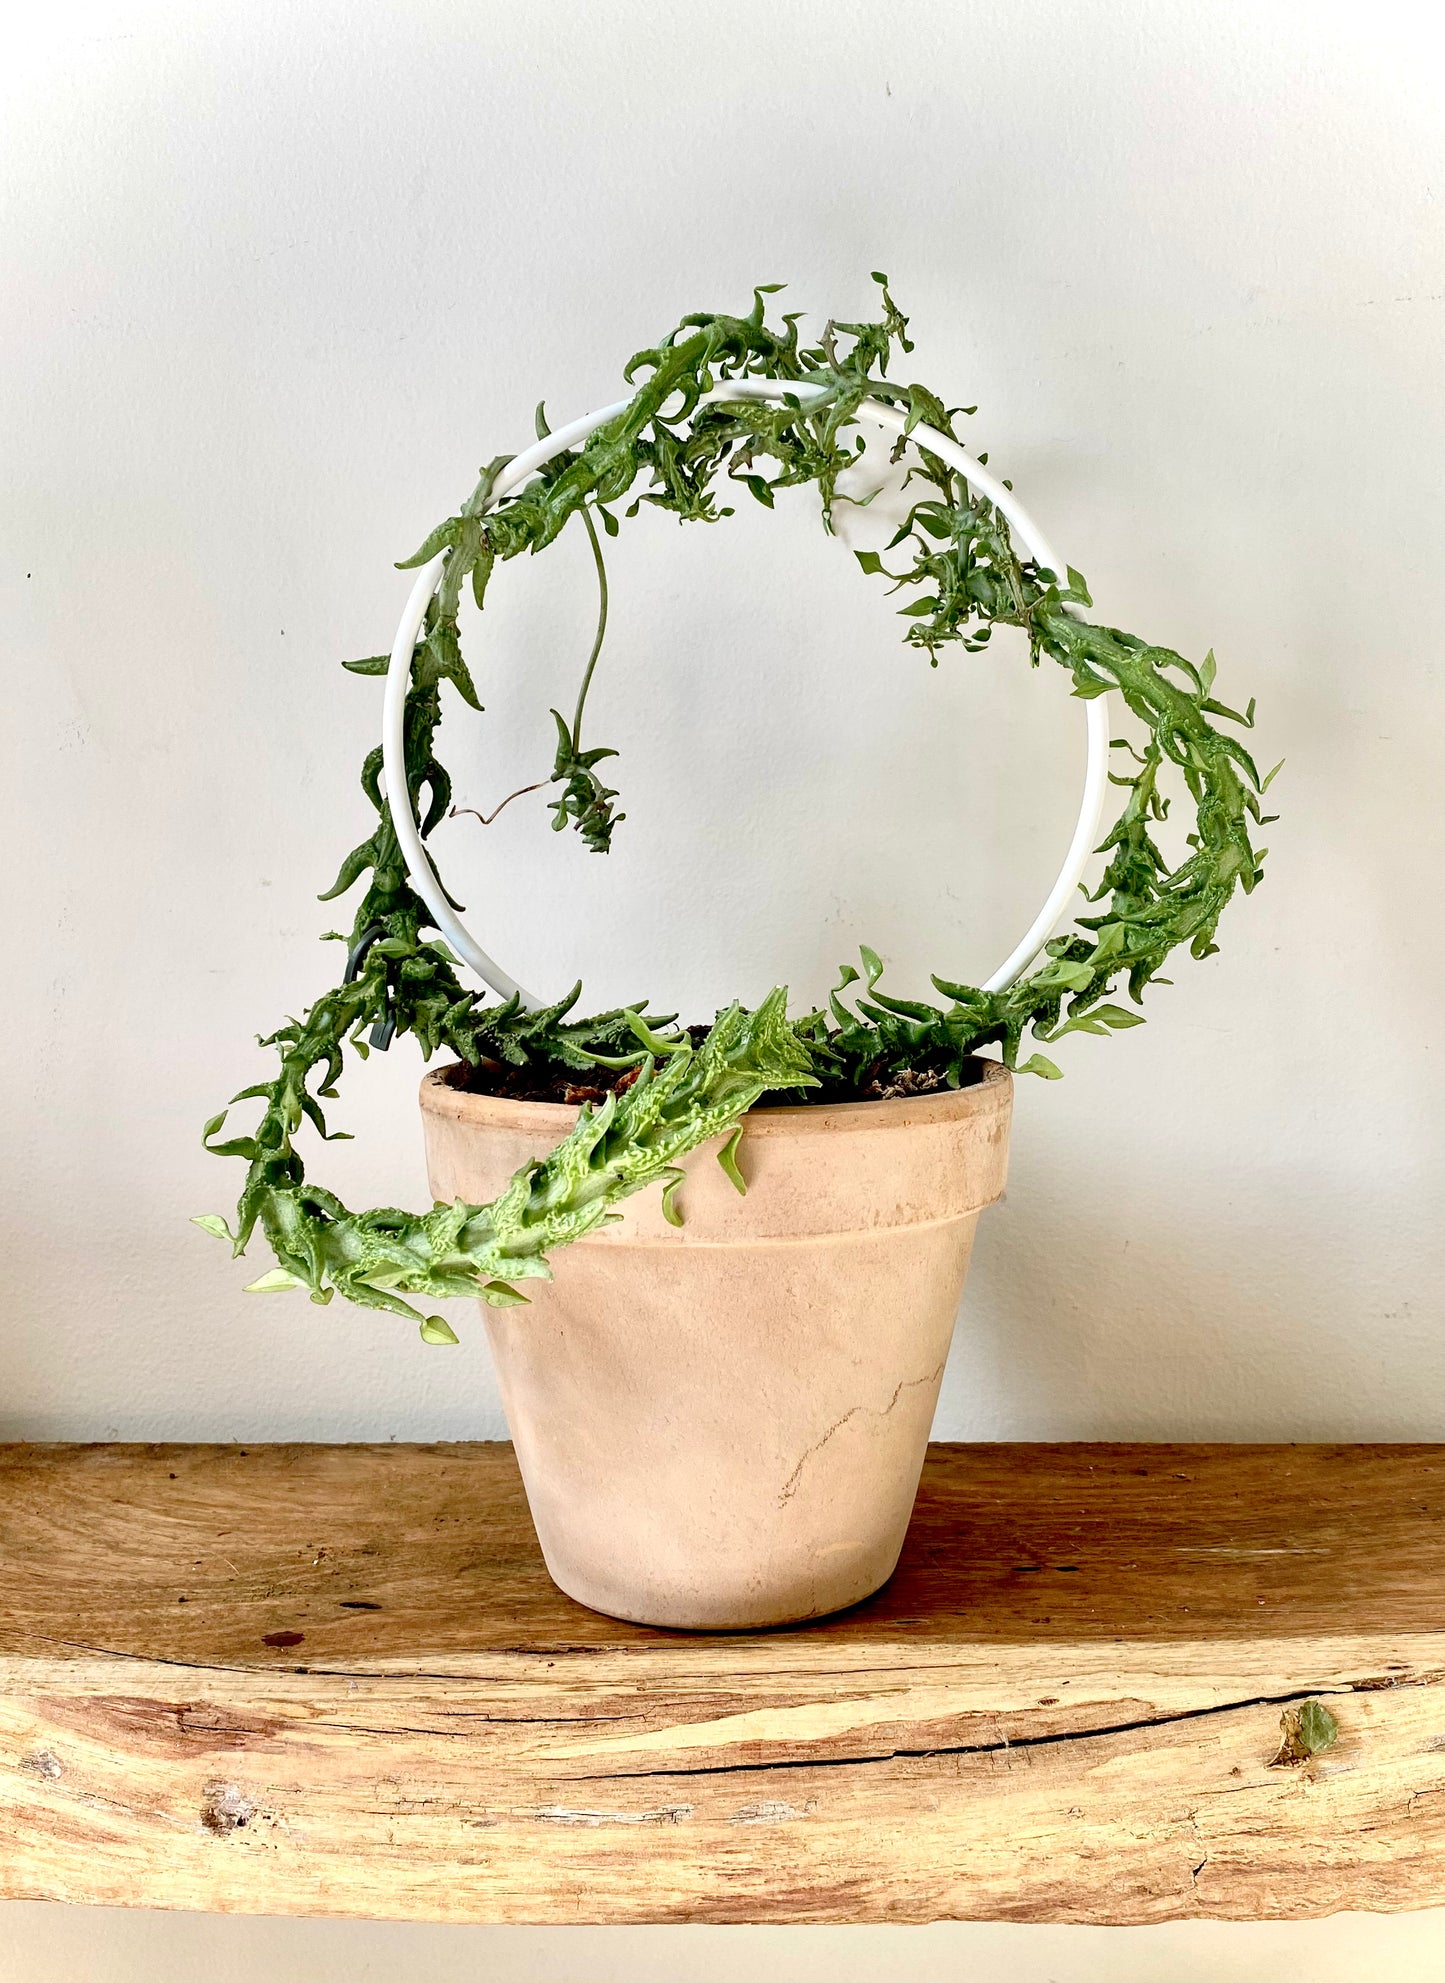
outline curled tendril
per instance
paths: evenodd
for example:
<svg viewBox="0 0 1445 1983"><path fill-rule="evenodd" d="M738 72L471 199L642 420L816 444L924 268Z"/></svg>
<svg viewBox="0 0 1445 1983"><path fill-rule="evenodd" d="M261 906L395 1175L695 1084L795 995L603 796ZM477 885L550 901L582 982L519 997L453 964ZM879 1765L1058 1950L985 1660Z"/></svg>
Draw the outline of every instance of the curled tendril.
<svg viewBox="0 0 1445 1983"><path fill-rule="evenodd" d="M1005 518L923 444L908 474L923 491L884 554L858 552L859 565L901 593L906 642L937 660L951 645L978 652L998 625L1022 629L1033 661L1061 664L1081 699L1115 690L1143 730L1142 749L1115 739L1124 806L1101 844L1109 863L1087 913L1027 977L997 993L935 975L943 1005L884 994L879 957L866 948L822 1007L789 1022L781 989L752 1012L730 1006L701 1042L638 1005L574 1019L580 988L540 1013L466 991L404 869L374 750L360 776L377 825L343 862L326 900L369 878L353 923L345 981L263 1042L279 1053L278 1074L235 1097L265 1104L255 1132L218 1141L226 1111L205 1126L206 1147L248 1163L234 1231L213 1215L199 1221L242 1252L259 1226L278 1259L257 1289L297 1287L416 1317L405 1295L521 1300L512 1283L546 1272L546 1252L592 1230L622 1196L660 1181L671 1217L679 1156L724 1133L766 1092L843 1100L958 1083L973 1052L995 1044L1008 1065L1053 1077L1059 1071L1042 1053L1018 1058L1026 1035L1047 1045L1072 1032L1108 1033L1141 1023L1141 1014L1110 999L1121 981L1135 1007L1174 949L1208 957L1225 904L1260 880L1264 855L1251 840L1268 783L1233 730L1253 727L1253 702L1241 713L1213 697L1215 667L1082 617L1091 600L1078 572L1054 573L1015 552ZM624 368L634 394L624 410L493 508L487 505L506 456L490 462L468 498L401 568L447 556L413 656L404 723L408 792L426 838L448 809L452 784L433 751L444 682L480 710L457 625L464 587L482 607L496 565L550 545L577 513L593 539L603 608L572 723L557 714L554 820L605 853L621 816L595 767L616 752L581 745L582 710L606 622L606 578L594 518L615 535L615 505L656 505L687 521L720 520L719 482L772 507L775 489L815 482L829 527L842 473L857 459L852 427L861 400L874 396L956 440L954 416L932 390L887 379L889 355L914 348L881 274L883 315L875 322L829 324L815 346L801 343L796 313L770 327L765 284L745 317L696 312ZM348 1048L360 1058L398 1033L414 1034L427 1058L443 1047L471 1065L636 1069L542 1164L524 1168L494 1205L354 1213L307 1179L293 1140L305 1122L327 1137L325 1113ZM1175 774L1195 809L1187 857L1171 869L1151 833L1169 810L1160 777ZM703 403L716 387L744 377L808 383L808 396ZM441 1318L425 1317L426 1341L455 1340ZM363 675L386 673L381 655L345 665Z"/></svg>

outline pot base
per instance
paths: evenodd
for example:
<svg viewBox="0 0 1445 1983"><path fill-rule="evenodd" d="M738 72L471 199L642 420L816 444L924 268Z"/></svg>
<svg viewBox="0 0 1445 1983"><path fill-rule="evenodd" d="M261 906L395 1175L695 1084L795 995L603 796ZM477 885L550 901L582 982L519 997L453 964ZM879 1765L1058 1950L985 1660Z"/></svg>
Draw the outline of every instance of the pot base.
<svg viewBox="0 0 1445 1983"><path fill-rule="evenodd" d="M865 1602L886 1585L897 1566L897 1554L880 1575L864 1578L853 1595L834 1596L819 1609L800 1609L783 1594L775 1594L774 1601L750 1611L747 1602L718 1593L696 1607L679 1604L674 1615L660 1616L658 1605L644 1604L645 1617L625 1595L619 1598L606 1591L576 1585L549 1560L544 1549L543 1556L551 1581L566 1597L592 1611L623 1622L660 1629L705 1634L742 1633L786 1628L820 1621Z"/></svg>

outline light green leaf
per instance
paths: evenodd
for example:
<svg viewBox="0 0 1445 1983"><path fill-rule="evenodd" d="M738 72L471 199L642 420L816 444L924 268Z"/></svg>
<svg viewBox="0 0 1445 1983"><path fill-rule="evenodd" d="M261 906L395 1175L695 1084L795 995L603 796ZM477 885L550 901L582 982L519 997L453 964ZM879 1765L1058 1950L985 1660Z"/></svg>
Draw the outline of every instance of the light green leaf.
<svg viewBox="0 0 1445 1983"><path fill-rule="evenodd" d="M1308 1762L1316 1755L1331 1747L1338 1738L1339 1728L1335 1718L1320 1700L1312 1699L1285 1709L1280 1718L1281 1741L1277 1752L1270 1762L1269 1767L1294 1767Z"/></svg>
<svg viewBox="0 0 1445 1983"><path fill-rule="evenodd" d="M1312 1699L1301 1704L1298 1720L1300 1743L1308 1755L1312 1756L1320 1753L1334 1744L1338 1737L1339 1729L1337 1720L1320 1700Z"/></svg>
<svg viewBox="0 0 1445 1983"><path fill-rule="evenodd" d="M250 1293L264 1293L284 1291L306 1286L306 1281L280 1266L272 1269L247 1286L244 1291Z"/></svg>
<svg viewBox="0 0 1445 1983"><path fill-rule="evenodd" d="M422 1319L419 1332L422 1340L428 1344L439 1345L456 1345L460 1340L445 1319L436 1314Z"/></svg>
<svg viewBox="0 0 1445 1983"><path fill-rule="evenodd" d="M739 1194L746 1196L748 1187L739 1167L737 1157L738 1148L743 1132L742 1125L738 1124L724 1147L719 1151L717 1161Z"/></svg>
<svg viewBox="0 0 1445 1983"><path fill-rule="evenodd" d="M637 1012L629 1010L625 1015L629 1028L650 1054L666 1056L685 1050L689 1044L684 1035L666 1037L655 1032Z"/></svg>
<svg viewBox="0 0 1445 1983"><path fill-rule="evenodd" d="M1105 1025L1115 1030L1122 1030L1141 1025L1145 1022L1143 1014L1113 1004L1105 1003L1089 1008L1089 1016L1103 1021Z"/></svg>
<svg viewBox="0 0 1445 1983"><path fill-rule="evenodd" d="M677 1194L685 1178L685 1172L680 1168L674 1168L665 1175L662 1190L662 1206L663 1214L668 1223L679 1228L685 1223L682 1207L677 1203Z"/></svg>
<svg viewBox="0 0 1445 1983"><path fill-rule="evenodd" d="M1048 1080L1054 1080L1062 1078L1061 1070L1043 1054L1033 1053L1027 1061L1019 1065L1015 1071L1019 1074L1032 1074Z"/></svg>

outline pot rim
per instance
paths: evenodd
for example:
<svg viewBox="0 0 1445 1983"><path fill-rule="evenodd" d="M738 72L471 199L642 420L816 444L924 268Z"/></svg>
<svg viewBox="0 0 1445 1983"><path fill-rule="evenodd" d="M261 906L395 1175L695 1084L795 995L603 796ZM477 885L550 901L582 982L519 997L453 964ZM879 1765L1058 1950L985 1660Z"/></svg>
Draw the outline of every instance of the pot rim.
<svg viewBox="0 0 1445 1983"><path fill-rule="evenodd" d="M1008 1106L1013 1076L1001 1062L982 1056L969 1057L981 1071L978 1079L965 1086L922 1095L829 1104L799 1104L752 1108L741 1118L745 1136L847 1133L853 1131L908 1128L980 1115L995 1114ZM559 1141L578 1120L580 1105L516 1099L461 1089L454 1085L453 1072L467 1064L458 1060L428 1071L420 1084L419 1102L423 1111L470 1122L478 1128L549 1128Z"/></svg>

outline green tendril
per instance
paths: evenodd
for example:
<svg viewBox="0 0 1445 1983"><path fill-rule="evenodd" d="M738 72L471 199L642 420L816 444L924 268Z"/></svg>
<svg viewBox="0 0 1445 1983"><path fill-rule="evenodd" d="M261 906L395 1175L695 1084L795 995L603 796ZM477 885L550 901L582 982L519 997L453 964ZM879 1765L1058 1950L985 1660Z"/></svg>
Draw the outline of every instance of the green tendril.
<svg viewBox="0 0 1445 1983"><path fill-rule="evenodd" d="M751 1011L730 1005L701 1040L636 1004L576 1019L580 987L539 1013L467 991L405 872L374 749L359 778L377 823L344 860L325 901L366 883L351 930L344 981L262 1042L278 1053L278 1072L234 1098L263 1104L255 1130L223 1139L226 1110L205 1125L206 1147L248 1165L233 1230L215 1214L196 1221L243 1253L259 1228L278 1264L251 1286L259 1292L304 1286L316 1302L334 1295L416 1319L427 1342L453 1341L450 1326L406 1301L469 1295L497 1305L523 1300L515 1283L547 1274L547 1254L597 1228L629 1194L660 1182L667 1216L678 1221L679 1158L723 1135L722 1164L741 1189L735 1153L741 1116L762 1097L848 1101L958 1085L977 1051L995 1046L1008 1066L1054 1078L1059 1069L1039 1052L1019 1061L1026 1034L1047 1045L1072 1032L1109 1033L1143 1022L1108 996L1121 983L1134 1006L1176 948L1207 958L1226 903L1261 880L1264 852L1252 843L1267 785L1234 731L1253 727L1253 701L1240 714L1213 696L1215 668L1083 617L1089 590L1072 567L1061 578L1015 551L1007 521L923 442L905 443L919 497L884 553L858 552L859 567L900 594L905 642L936 664L945 650L981 651L998 625L1021 629L1033 661L1063 666L1081 699L1115 691L1140 727L1138 740L1117 739L1124 806L1099 848L1109 859L1093 904L1026 977L996 993L935 975L942 1005L882 993L876 952L845 968L825 1007L789 1021L781 988ZM491 494L508 456L491 461L463 506L434 530L403 569L446 557L413 654L403 720L407 791L425 839L447 813L453 787L434 750L444 683L480 711L457 624L464 587L481 607L497 565L546 548L580 512L600 584L598 624L570 725L556 710L554 823L604 853L623 818L595 767L617 751L581 745L582 718L607 628L607 578L595 517L610 535L645 503L705 523L733 513L719 493L738 489L771 508L776 489L815 483L829 528L842 474L857 460L856 412L873 397L902 411L910 435L924 425L957 440L953 415L931 389L888 380L889 357L912 351L907 322L878 274L884 313L877 323L830 323L815 346L801 343L796 313L767 324L765 284L745 317L696 313L624 368L633 395L624 410L494 506ZM479 1071L633 1069L543 1162L524 1167L493 1203L355 1213L307 1178L294 1141L305 1123L330 1138L325 1113L348 1052L361 1059L402 1033ZM1169 809L1163 777L1180 784L1195 810L1187 857L1171 869L1152 836ZM703 399L728 381L762 378L811 388L778 401ZM385 656L345 664L363 677L386 673Z"/></svg>

